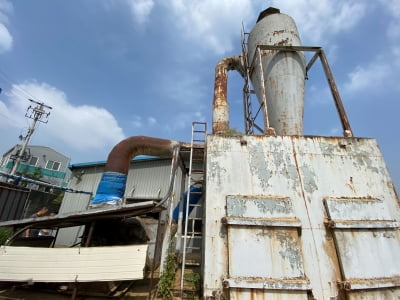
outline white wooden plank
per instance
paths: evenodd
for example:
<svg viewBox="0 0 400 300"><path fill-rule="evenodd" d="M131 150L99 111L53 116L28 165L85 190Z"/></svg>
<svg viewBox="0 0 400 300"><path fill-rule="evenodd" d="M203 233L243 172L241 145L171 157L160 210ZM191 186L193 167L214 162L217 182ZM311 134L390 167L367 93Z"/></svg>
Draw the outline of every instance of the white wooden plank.
<svg viewBox="0 0 400 300"><path fill-rule="evenodd" d="M0 249L0 281L67 282L71 282L129 280L142 279L146 260L146 256L148 245L130 245L126 246L95 247L79 248L48 248L2 246Z"/></svg>

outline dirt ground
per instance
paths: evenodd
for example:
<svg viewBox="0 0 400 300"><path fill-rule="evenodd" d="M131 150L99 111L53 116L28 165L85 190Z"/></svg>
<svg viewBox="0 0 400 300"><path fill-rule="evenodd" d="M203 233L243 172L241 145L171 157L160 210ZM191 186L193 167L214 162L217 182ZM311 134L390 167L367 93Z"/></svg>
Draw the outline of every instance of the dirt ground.
<svg viewBox="0 0 400 300"><path fill-rule="evenodd" d="M72 288L70 287L67 291L63 291L52 286L34 286L24 285L16 286L4 284L0 286L0 300L67 300L72 299ZM87 286L80 286L75 300L94 300L111 299L140 300L149 299L148 286L147 288L135 287L135 292L127 291L121 298L115 297L107 296L107 291L100 291L100 289L94 290L92 286L89 290ZM107 285L107 282L102 284ZM81 295L83 294L89 294L87 295Z"/></svg>

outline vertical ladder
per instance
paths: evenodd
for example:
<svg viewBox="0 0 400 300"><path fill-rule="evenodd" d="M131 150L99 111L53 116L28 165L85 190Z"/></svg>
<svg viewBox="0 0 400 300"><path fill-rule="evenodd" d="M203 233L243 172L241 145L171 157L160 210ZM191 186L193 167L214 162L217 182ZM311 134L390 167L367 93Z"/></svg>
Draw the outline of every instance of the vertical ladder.
<svg viewBox="0 0 400 300"><path fill-rule="evenodd" d="M194 245L194 238L201 239L202 235L202 231L196 231L196 221L201 222L203 218L194 216L190 212L197 207L201 207L201 204L197 203L191 203L190 198L197 195L198 196L203 192L204 184L203 186L204 176L205 146L207 130L207 124L203 122L192 122L192 133L190 149L190 154L189 169L186 196L184 208L185 208L183 212L184 216L183 251L182 256L181 279L180 286L181 294L183 296L185 268L190 264L187 260L187 253L191 250L201 250L201 247ZM196 184L201 184L202 191L194 190L190 188ZM189 245L191 241L193 245Z"/></svg>

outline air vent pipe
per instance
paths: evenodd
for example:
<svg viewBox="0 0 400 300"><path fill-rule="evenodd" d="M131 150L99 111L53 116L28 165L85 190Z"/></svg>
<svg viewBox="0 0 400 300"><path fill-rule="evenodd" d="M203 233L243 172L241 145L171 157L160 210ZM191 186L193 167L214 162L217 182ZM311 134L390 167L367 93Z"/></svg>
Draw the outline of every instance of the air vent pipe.
<svg viewBox="0 0 400 300"><path fill-rule="evenodd" d="M231 56L223 59L218 63L215 69L214 99L213 100L213 133L215 134L222 133L229 129L229 105L227 99L227 72L231 70L237 70L243 77L243 67L241 61L240 56Z"/></svg>
<svg viewBox="0 0 400 300"><path fill-rule="evenodd" d="M125 192L126 182L131 159L138 155L146 155L164 157L171 157L174 149L180 145L180 143L176 141L155 138L143 136L133 136L122 141L115 146L109 154L102 177L97 189L96 195L92 200L90 206L92 207L96 207L104 205L119 205L121 202Z"/></svg>

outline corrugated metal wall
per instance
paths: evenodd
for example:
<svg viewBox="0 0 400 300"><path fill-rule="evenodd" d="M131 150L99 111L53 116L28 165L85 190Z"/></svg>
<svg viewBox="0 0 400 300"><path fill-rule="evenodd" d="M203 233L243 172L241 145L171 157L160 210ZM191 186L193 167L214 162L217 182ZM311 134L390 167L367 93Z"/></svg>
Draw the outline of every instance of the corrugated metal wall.
<svg viewBox="0 0 400 300"><path fill-rule="evenodd" d="M31 190L25 188L1 182L0 183L0 221L3 221L19 219L23 217L24 209Z"/></svg>
<svg viewBox="0 0 400 300"><path fill-rule="evenodd" d="M144 199L156 199L164 196L168 190L171 168L171 159L153 159L149 160L136 160L132 161L128 174L125 197L129 198ZM92 192L94 197L104 169L104 164L100 165L90 165L77 167L73 169L69 186L72 189ZM63 200L59 213L62 214L86 210L90 201L92 196L85 194L66 193ZM83 230L82 228L77 227L75 228L66 228L59 231L56 243L57 246L70 246L78 242ZM177 180L179 183L181 176L179 171ZM180 193L180 188L177 192Z"/></svg>
<svg viewBox="0 0 400 300"><path fill-rule="evenodd" d="M150 198L155 199L163 196L168 192L171 168L171 159L166 160L157 160L139 161L135 161L132 163L128 174L125 195L126 198L144 198L142 199Z"/></svg>

